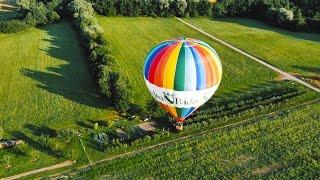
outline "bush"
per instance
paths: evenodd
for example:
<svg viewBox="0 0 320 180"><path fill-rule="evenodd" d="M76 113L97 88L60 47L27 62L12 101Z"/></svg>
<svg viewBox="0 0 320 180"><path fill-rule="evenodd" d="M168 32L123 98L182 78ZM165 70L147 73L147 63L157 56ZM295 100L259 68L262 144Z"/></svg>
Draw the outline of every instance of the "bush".
<svg viewBox="0 0 320 180"><path fill-rule="evenodd" d="M2 127L0 125L0 140L4 138L4 131Z"/></svg>
<svg viewBox="0 0 320 180"><path fill-rule="evenodd" d="M294 16L292 11L288 10L284 8L281 8L277 10L277 22L280 24L288 23L288 22L292 21Z"/></svg>
<svg viewBox="0 0 320 180"><path fill-rule="evenodd" d="M6 21L0 21L0 32L5 33L14 33L25 30L26 29L30 27L30 25L28 25L25 21L14 19Z"/></svg>

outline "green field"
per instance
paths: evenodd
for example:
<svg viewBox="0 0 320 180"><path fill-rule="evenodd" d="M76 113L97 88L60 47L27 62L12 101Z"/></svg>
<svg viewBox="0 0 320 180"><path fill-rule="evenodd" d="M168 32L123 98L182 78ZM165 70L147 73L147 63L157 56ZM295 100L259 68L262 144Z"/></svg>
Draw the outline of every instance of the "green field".
<svg viewBox="0 0 320 180"><path fill-rule="evenodd" d="M236 90L247 89L251 86L265 83L273 80L276 76L276 74L260 65L228 49L186 26L175 19L145 18L116 18L98 17L99 22L104 29L105 30L106 38L109 42L116 60L116 64L119 70L125 74L129 80L134 92L134 100L138 103L144 104L147 98L140 98L143 97L150 97L149 93L145 87L142 72L143 65L146 54L156 45L162 41L179 37L185 37L203 40L211 45L215 48L221 59L223 67L223 76L221 85L217 92L218 97L224 93L234 93Z"/></svg>
<svg viewBox="0 0 320 180"><path fill-rule="evenodd" d="M143 122L140 118L131 121L124 119L109 123L117 114L107 106L108 100L100 96L89 70L85 51L81 48L79 39L70 22L64 21L39 29L33 28L19 33L0 35L1 48L0 53L0 108L0 125L5 133L5 138L16 138L24 140L27 145L0 151L0 177L3 177L50 165L66 160L77 160L75 167L126 152L211 128L218 127L294 106L320 97L318 94L294 82L279 80L276 73L245 57L217 43L173 18L135 18L115 17L111 18L98 16L99 22L105 31L105 35L115 59L115 68L128 79L133 95L132 99L136 104L143 105L151 98L144 83L142 72L145 55L159 42L181 36L203 40L215 48L221 59L223 67L223 78L219 89L214 97L188 120L185 130L180 133L173 133L168 127L165 119L160 119L166 126L158 126L155 133L159 136L149 136L134 125ZM283 142L284 152L279 161L291 163L290 152L298 150L301 144L295 143L303 138L303 133L307 135L308 146L319 142L308 137L317 136L316 129L319 125L315 120L319 108L319 104L294 112L284 113L279 117L274 117L273 121L265 120L256 124L230 130L226 130L193 139L190 143L186 142L166 148L127 160L121 165L119 160L107 165L98 166L87 174L80 173L78 177L96 177L99 171L104 175L108 169L113 177L117 171L121 176L129 178L129 173L145 179L147 174L140 173L142 167L146 167L152 178L162 174L165 177L184 177L181 171L186 171L186 175L199 176L203 173L226 172L236 172L240 176L241 170L247 172L242 176L251 176L254 170L270 165L280 168L282 164L278 165L276 155L283 151L274 151L264 144ZM189 163L190 157L199 159L194 173L187 169L192 165L179 164L178 169L172 168L180 161ZM212 153L206 157L218 165L200 172L207 163L204 159L204 152ZM292 149L289 148L290 141L284 138L292 135L297 130L296 142L294 138ZM217 166L222 162L218 153L231 154L226 158L226 165ZM118 135L116 129L120 129L128 134L129 138L124 139ZM157 163L169 163L169 168L165 166L154 171ZM245 161L249 159L247 165L239 167L232 163ZM274 131L287 133L282 138L281 134L270 136ZM133 170L136 161L141 161L137 170ZM306 158L303 153L310 148L306 146L301 155L303 160ZM268 157L262 154L263 149L269 152ZM178 147L184 155L175 153ZM230 148L225 144L232 141ZM100 127L94 128L96 121ZM252 150L249 145L256 145ZM248 145L242 147L245 141ZM156 157L154 162L150 157ZM266 138L259 136L266 134ZM150 162L150 166L143 165Z"/></svg>
<svg viewBox="0 0 320 180"><path fill-rule="evenodd" d="M165 179L169 178L180 179L196 179L199 177L211 179L243 179L254 178L283 179L301 177L312 179L319 176L319 150L320 145L319 136L320 121L319 120L320 102L306 106L294 112L289 111L273 118L262 119L252 124L240 126L235 128L225 129L212 132L205 135L195 137L189 140L178 142L169 146L163 147L131 157L122 158L97 165L93 167L73 172L69 176L78 179L98 179L102 178L111 179L147 179Z"/></svg>
<svg viewBox="0 0 320 180"><path fill-rule="evenodd" d="M184 20L186 20L191 23L210 33L239 48L274 65L279 68L291 73L301 74L307 78L314 79L319 78L320 70L320 35L318 34L294 32L272 27L258 21L242 18L227 18L210 20L206 18L193 18Z"/></svg>
<svg viewBox="0 0 320 180"><path fill-rule="evenodd" d="M12 167L8 170L2 165L6 162L1 161L0 176L12 174L19 172L25 168L32 169L53 163L60 159L54 156L51 150L40 144L38 138L52 129L56 130L61 129L77 127L75 122L79 120L96 119L106 118L110 114L110 110L106 110L106 100L100 97L97 92L96 87L88 71L88 67L83 49L79 45L76 34L69 22L63 22L47 26L42 29L32 29L19 33L7 35L4 37L0 37L1 44L0 53L0 66L2 70L0 74L0 125L5 133L5 137L12 138L16 137L25 140L29 146L39 152L39 161L35 162L30 162L29 158L15 151L8 151L0 150L0 157L7 155L11 157ZM21 160L25 162L21 164Z"/></svg>

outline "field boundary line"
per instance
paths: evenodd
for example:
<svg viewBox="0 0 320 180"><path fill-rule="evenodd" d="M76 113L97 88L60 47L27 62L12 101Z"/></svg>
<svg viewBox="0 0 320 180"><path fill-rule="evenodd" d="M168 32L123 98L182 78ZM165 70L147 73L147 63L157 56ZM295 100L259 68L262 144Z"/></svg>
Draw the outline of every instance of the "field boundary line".
<svg viewBox="0 0 320 180"><path fill-rule="evenodd" d="M70 161L66 161L64 162L50 166L34 170L23 173L8 177L2 178L4 180L12 180L17 179L31 175L37 174L40 173L47 171L53 170L69 166L73 165L76 162Z"/></svg>
<svg viewBox="0 0 320 180"><path fill-rule="evenodd" d="M225 129L232 127L236 127L240 125L244 125L253 123L260 119L275 115L281 112L290 110L306 106L311 104L320 102L320 98L315 98L317 99L310 100L295 106L293 106L275 111L255 117L249 118L242 121L237 122L230 124L225 125L211 129L209 129L192 134L183 136L172 140L167 141L157 144L146 147L141 148L133 151L127 152L97 161L94 162L80 167L76 168L76 170L81 170L95 166L95 165L110 161L117 159L120 159L125 157L129 157L154 149L166 146L176 142L183 141L187 139L191 139L191 138L207 134L213 132ZM71 172L71 170L66 170L66 171L52 175L49 176L49 178L54 178L64 174L65 173Z"/></svg>
<svg viewBox="0 0 320 180"><path fill-rule="evenodd" d="M225 41L221 40L223 39L218 38L211 34L192 24L180 18L176 17L174 18L195 30L207 36L221 44L243 55L265 66L270 69L279 73L285 76L286 78L287 79L295 81L319 93L320 93L320 89L298 78L276 67L268 63L263 60L256 57L250 54L245 51L238 48Z"/></svg>

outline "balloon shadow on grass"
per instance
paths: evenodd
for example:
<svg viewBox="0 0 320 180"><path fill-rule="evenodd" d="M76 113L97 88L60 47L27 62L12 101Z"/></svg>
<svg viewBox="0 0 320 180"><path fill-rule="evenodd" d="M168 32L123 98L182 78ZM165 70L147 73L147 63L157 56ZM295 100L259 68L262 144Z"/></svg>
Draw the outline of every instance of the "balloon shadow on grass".
<svg viewBox="0 0 320 180"><path fill-rule="evenodd" d="M47 33L49 38L42 41L41 44L45 44L50 43L49 47L39 49L52 58L36 59L32 61L37 61L37 64L50 64L44 69L29 69L25 68L21 70L21 73L26 76L35 80L38 87L51 93L59 95L71 101L88 106L103 109L107 107L107 100L102 97L99 93L92 77L89 72L89 66L86 60L87 55L85 54L83 49L81 49L79 39L69 23L63 22L44 27L43 30Z"/></svg>

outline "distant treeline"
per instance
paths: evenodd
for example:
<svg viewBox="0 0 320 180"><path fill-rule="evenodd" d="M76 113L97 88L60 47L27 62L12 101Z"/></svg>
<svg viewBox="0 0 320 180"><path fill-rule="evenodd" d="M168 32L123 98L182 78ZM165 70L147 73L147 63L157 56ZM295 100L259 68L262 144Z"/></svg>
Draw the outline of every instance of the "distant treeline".
<svg viewBox="0 0 320 180"><path fill-rule="evenodd" d="M320 32L320 0L219 0L215 3L212 3L207 0L89 0L93 5L95 11L102 15L109 16L140 16L163 17L170 17L174 16L183 17L189 17L206 16L210 18L213 17L222 17L226 16L237 17L250 17L284 28L295 31L307 31Z"/></svg>
<svg viewBox="0 0 320 180"><path fill-rule="evenodd" d="M141 16L164 17L170 17L174 16L183 17L187 17L192 16L190 17L205 16L211 16L213 8L214 3L212 3L207 0L90 0L94 8L99 14L109 16L114 16L118 15L127 16Z"/></svg>
<svg viewBox="0 0 320 180"><path fill-rule="evenodd" d="M261 20L268 23L284 28L295 31L307 31L320 32L320 0L219 0L217 4L214 6L213 13L214 16L221 16L244 17L249 17Z"/></svg>

